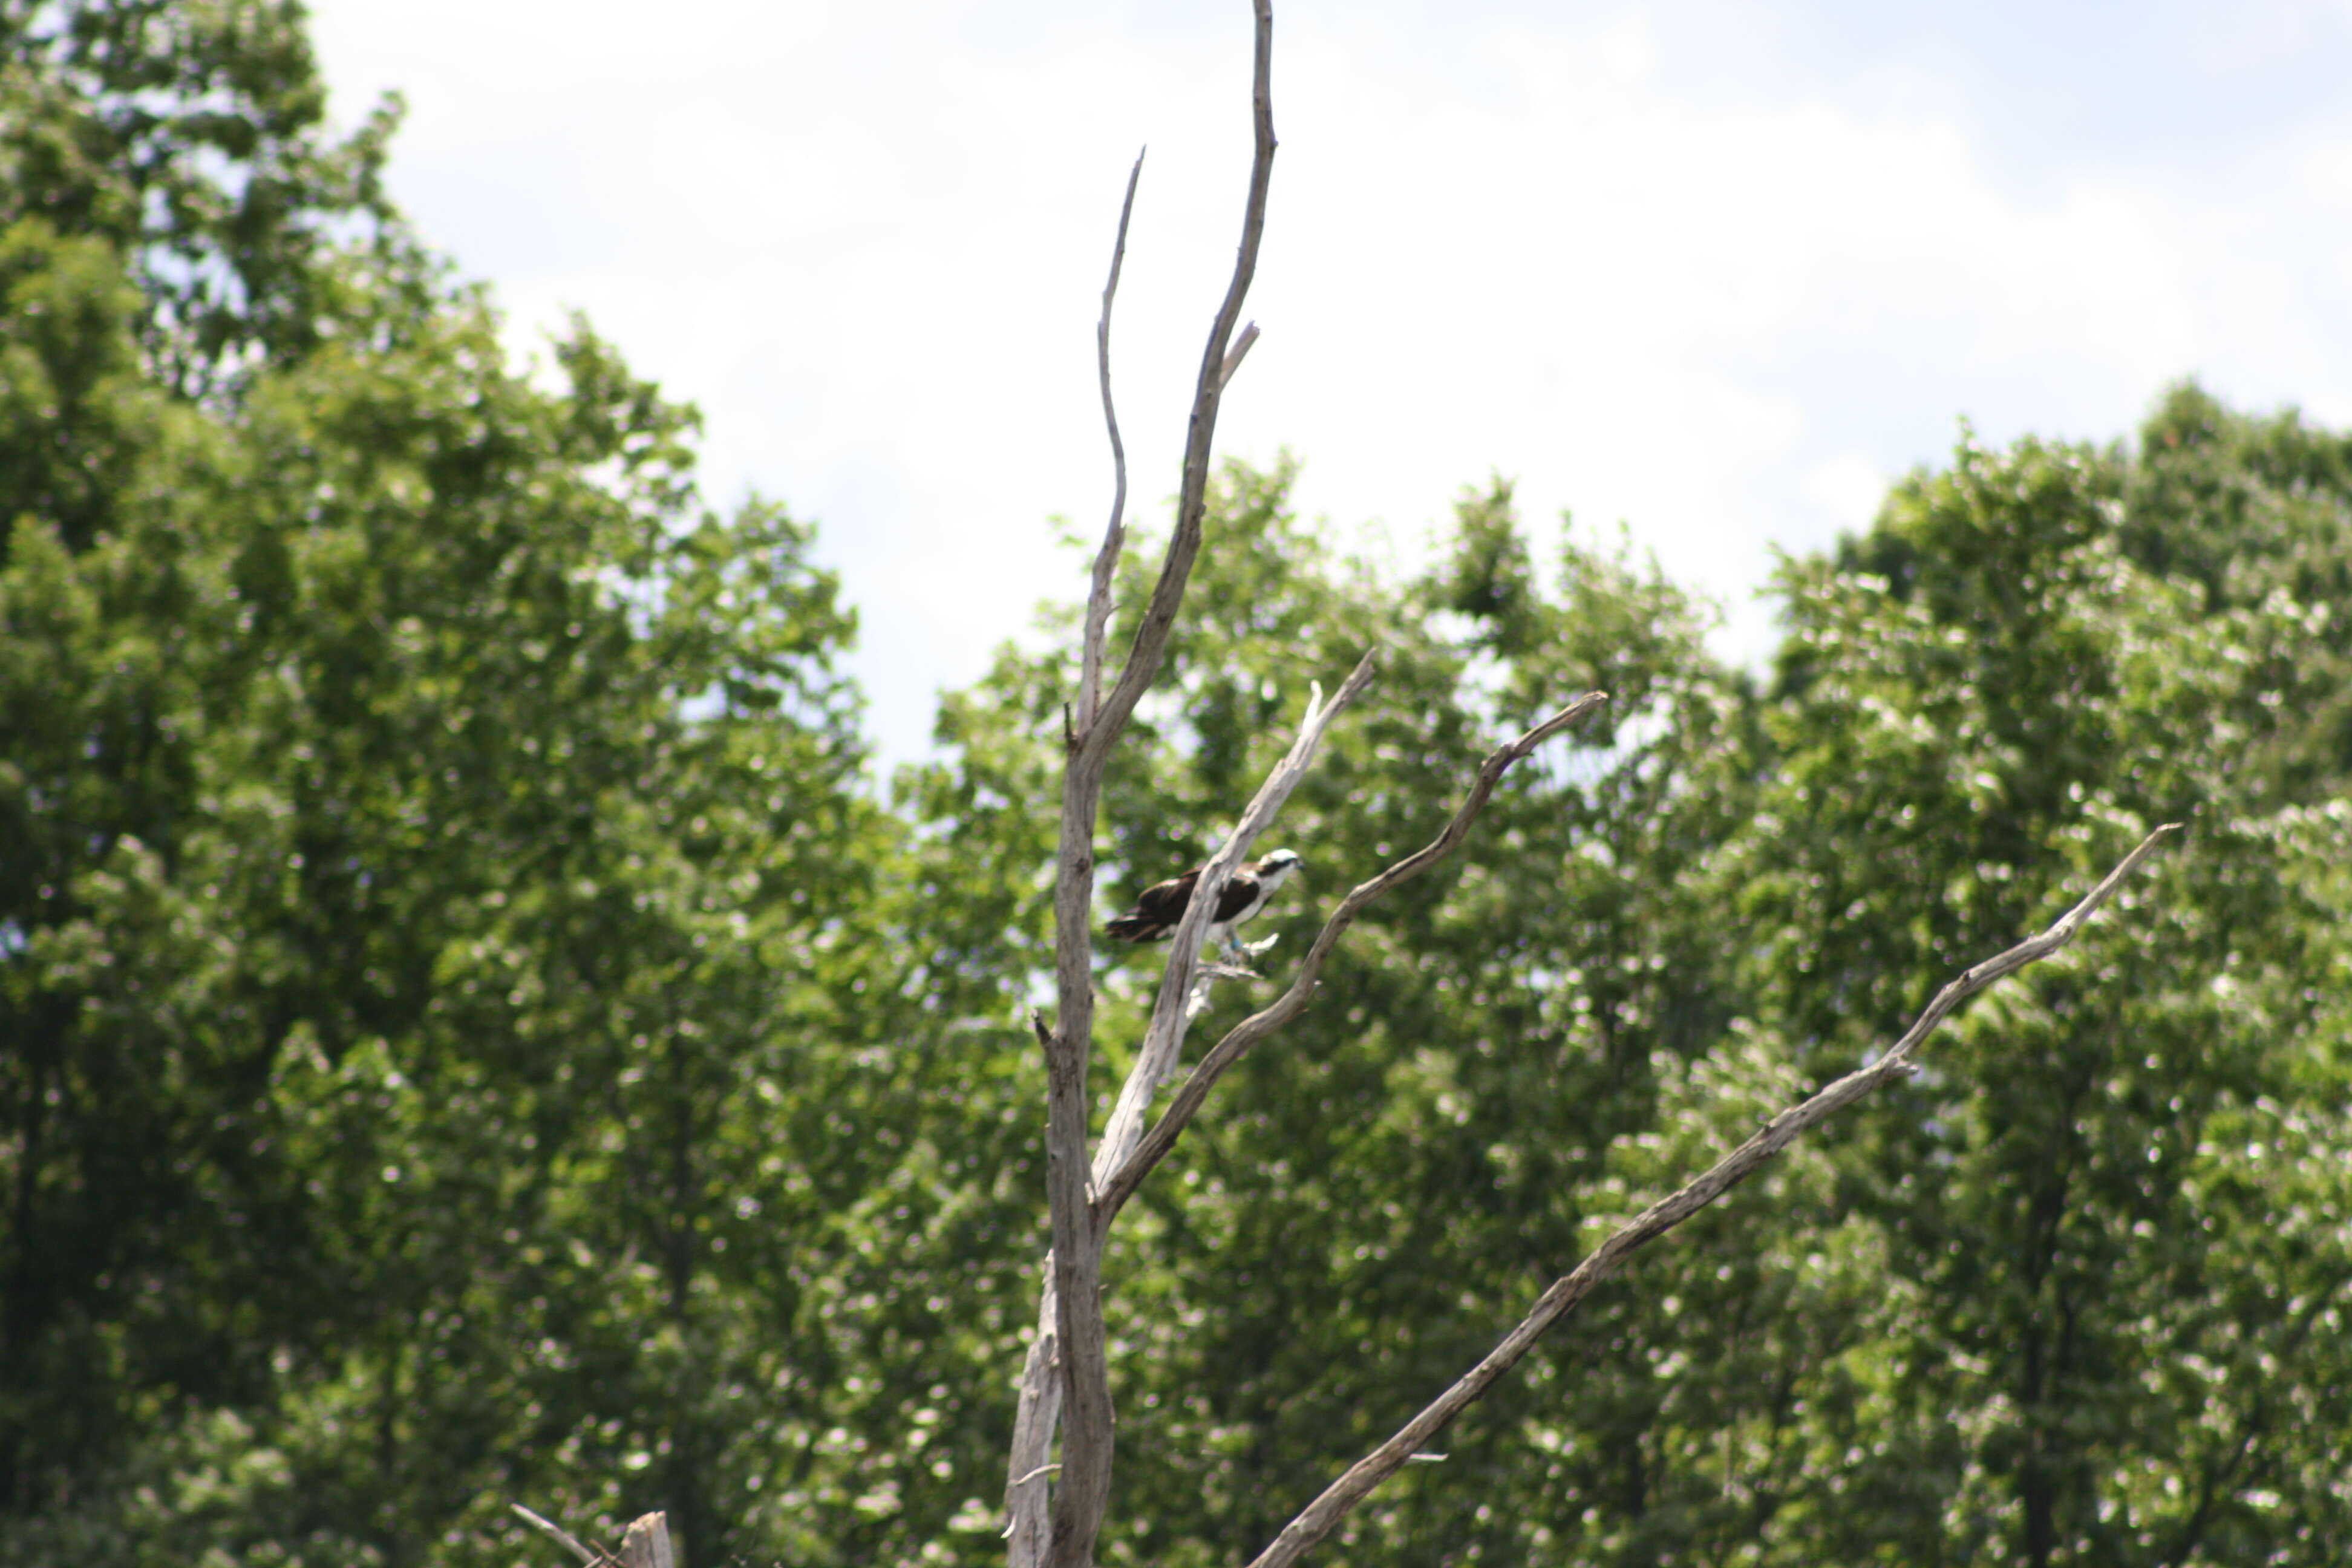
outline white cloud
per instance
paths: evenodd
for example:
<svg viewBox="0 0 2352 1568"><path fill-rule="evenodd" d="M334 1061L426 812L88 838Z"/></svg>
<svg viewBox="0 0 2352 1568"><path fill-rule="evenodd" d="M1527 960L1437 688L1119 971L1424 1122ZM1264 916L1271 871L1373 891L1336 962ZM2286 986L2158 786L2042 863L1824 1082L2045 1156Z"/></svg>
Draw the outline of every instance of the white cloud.
<svg viewBox="0 0 2352 1568"><path fill-rule="evenodd" d="M1810 465L1802 479L1802 494L1817 507L1823 521L1839 532L1860 532L1873 522L1890 483L1888 479L1868 457L1849 451Z"/></svg>
<svg viewBox="0 0 2352 1568"><path fill-rule="evenodd" d="M1840 90L1730 95L1692 83L1642 8L1530 22L1442 8L1287 5L1278 25L1274 215L1251 313L1267 331L1228 400L1223 449L1265 459L1286 443L1305 456L1304 507L1414 541L1490 468L1518 476L1528 513L1629 521L1671 571L1732 601L1732 647L1759 647L1765 621L1749 599L1771 540L1801 549L1868 520L1879 478L1940 457L1964 413L1992 440L2027 430L2102 439L2126 430L2167 379L2195 371L2231 397L2352 415L2352 324L2342 286L2352 247L2352 141L2310 132L2220 188L2053 163L2031 194L1997 178L1945 82L1913 64L1870 68ZM890 755L919 750L934 689L969 680L1043 595L1075 592L1081 565L1049 543L1048 513L1097 529L1110 487L1092 378L1092 322L1119 189L1136 145L1151 142L1115 334L1118 385L1140 508L1172 489L1190 376L1232 256L1246 158L1246 29L1242 14L931 4L859 8L696 0L664 12L520 0L320 0L317 28L347 119L381 86L404 86L415 109L394 158L394 188L467 269L490 275L525 339L578 305L647 373L707 411L711 488L723 500L751 483L816 518L866 620L861 668Z"/></svg>

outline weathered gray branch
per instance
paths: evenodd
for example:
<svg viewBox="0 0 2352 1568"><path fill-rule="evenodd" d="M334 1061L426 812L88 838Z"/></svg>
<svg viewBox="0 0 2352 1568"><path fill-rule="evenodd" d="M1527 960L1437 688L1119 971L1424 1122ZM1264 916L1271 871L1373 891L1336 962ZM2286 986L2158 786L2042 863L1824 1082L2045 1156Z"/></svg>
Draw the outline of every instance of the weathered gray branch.
<svg viewBox="0 0 2352 1568"><path fill-rule="evenodd" d="M1036 1329L1024 1359L1009 1460L1006 1495L1008 1561L1016 1565L1042 1564L1049 1544L1048 1516L1050 1488L1046 1479L1055 1468L1047 1461L1059 1415L1062 1388L1057 1355L1059 1304L1050 1252L1045 1261Z"/></svg>
<svg viewBox="0 0 2352 1568"><path fill-rule="evenodd" d="M1250 322L1244 330L1223 359L1219 371L1218 383L1221 390L1231 381L1261 333L1255 322Z"/></svg>
<svg viewBox="0 0 2352 1568"><path fill-rule="evenodd" d="M1228 352L1255 270L1262 240L1276 142L1270 107L1272 21L1271 0L1253 0L1255 26L1253 95L1255 152L1242 235L1234 274L1205 344L1188 426L1174 531L1153 594L1138 625L1127 662L1099 716L1103 733L1083 732L1080 741L1105 755L1131 710L1155 678L1201 544L1213 437L1227 374Z"/></svg>
<svg viewBox="0 0 2352 1568"><path fill-rule="evenodd" d="M593 1550L551 1521L519 1503L510 1503L511 1510L534 1528L549 1537L568 1551L582 1563L591 1565L611 1561L609 1555Z"/></svg>
<svg viewBox="0 0 2352 1568"><path fill-rule="evenodd" d="M1105 419L1115 468L1115 492L1106 534L1094 563L1082 637L1082 673L1074 730L1081 733L1091 727L1099 704L1101 679L1116 569L1125 543L1123 515L1128 489L1127 464L1112 393L1109 339L1111 317L1144 153L1139 153L1126 188L1097 327L1098 379Z"/></svg>
<svg viewBox="0 0 2352 1568"><path fill-rule="evenodd" d="M1607 702L1607 694L1591 691L1489 755L1460 807L1435 840L1350 891L1328 921L1286 991L1275 1003L1234 1026L1200 1063L1180 1089L1169 1110L1101 1189L1096 1203L1100 1223L1105 1228L1141 1182L1172 1149L1220 1077L1257 1042L1276 1032L1304 1010L1334 949L1363 910L1392 889L1435 865L1460 846L1507 769L1548 741ZM1160 1006L1168 1005L1169 990L1163 985ZM1203 895L1196 889L1195 909Z"/></svg>
<svg viewBox="0 0 2352 1568"><path fill-rule="evenodd" d="M1282 1568L1297 1561L1381 1483L1523 1358L1543 1334L1639 1248L1685 1221L1750 1175L1805 1131L1862 1098L1916 1071L1911 1058L1930 1034L1971 994L2068 945L2093 914L2178 825L2158 826L2076 905L2049 929L1966 971L1941 989L1909 1029L1884 1056L1781 1113L1709 1170L1616 1231L1570 1273L1547 1289L1532 1310L1486 1357L1371 1454L1357 1463L1290 1522L1249 1568Z"/></svg>

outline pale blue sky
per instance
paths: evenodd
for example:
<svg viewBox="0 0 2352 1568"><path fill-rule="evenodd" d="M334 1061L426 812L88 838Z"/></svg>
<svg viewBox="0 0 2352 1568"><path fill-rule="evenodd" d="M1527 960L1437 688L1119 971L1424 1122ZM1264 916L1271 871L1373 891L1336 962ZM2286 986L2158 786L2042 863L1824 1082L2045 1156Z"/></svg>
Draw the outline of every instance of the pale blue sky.
<svg viewBox="0 0 2352 1568"><path fill-rule="evenodd" d="M1223 449L1263 460L1286 443L1304 457L1303 506L1410 562L1463 484L1515 474L1529 520L1624 521L1671 570L1727 603L1727 650L1752 655L1769 635L1754 594L1773 544L1810 548L1865 520L1885 479L1947 452L1959 416L1996 440L2027 430L2101 440L2128 432L2166 382L2192 373L2239 403L2352 416L2352 5L1445 5L1286 2L1277 5L1278 162L1266 254L1250 310L1266 331L1228 404ZM597 0L319 0L316 30L342 119L393 86L412 101L391 184L427 233L509 308L520 353L573 306L709 421L707 489L722 504L753 485L815 521L866 625L857 666L886 758L920 753L937 690L970 680L1043 596L1076 592L1079 563L1052 546L1048 513L1098 530L1109 484L1091 375L1091 318L1127 161L1151 143L1118 331L1118 383L1141 505L1172 489L1188 377L1231 254L1246 155L1246 5L906 4L887 7L677 0L659 12Z"/></svg>

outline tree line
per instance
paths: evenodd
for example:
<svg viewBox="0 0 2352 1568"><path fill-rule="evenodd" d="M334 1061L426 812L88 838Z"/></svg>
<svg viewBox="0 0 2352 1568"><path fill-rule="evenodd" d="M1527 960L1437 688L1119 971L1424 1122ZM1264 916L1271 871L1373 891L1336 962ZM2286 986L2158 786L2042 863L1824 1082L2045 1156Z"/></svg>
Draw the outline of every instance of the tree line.
<svg viewBox="0 0 2352 1568"><path fill-rule="evenodd" d="M381 187L397 104L338 140L296 4L0 1L0 1542L19 1563L507 1563L545 1550L506 1510L519 1500L589 1534L665 1507L692 1563L990 1563L1001 1555L1003 1455L1045 1247L1044 1065L1024 1013L1051 975L1053 816L1080 627L1076 602L940 709L937 759L877 781L842 661L856 626L803 521L770 500L715 509L695 487L695 417L577 322L538 380L508 363L491 302L417 240ZM1339 892L1435 831L1479 753L1587 688L1612 707L1511 774L1457 856L1368 912L1301 1019L1241 1064L1111 1240L1110 1366L1122 1421L1106 1562L1244 1561L1328 1479L1457 1373L1592 1239L1893 1036L1951 973L2041 927L2158 821L2189 832L2073 951L1976 1001L1905 1090L1860 1105L1612 1282L1320 1550L1346 1563L2338 1563L2352 1546L2352 437L2179 386L2128 440L1959 447L1894 488L1870 529L1779 570L1780 644L1759 669L1710 654L1711 608L1607 534L1528 527L1500 479L1467 488L1426 571L1402 575L1335 555L1292 508L1292 466L1219 471L1185 617L1104 786L1107 899L1200 860L1281 752L1312 681L1334 689L1368 645L1386 655L1279 829L1308 868L1252 927L1276 983ZM1099 1040L1140 1038L1153 966L1101 950ZM1149 598L1149 548L1128 552L1118 603Z"/></svg>

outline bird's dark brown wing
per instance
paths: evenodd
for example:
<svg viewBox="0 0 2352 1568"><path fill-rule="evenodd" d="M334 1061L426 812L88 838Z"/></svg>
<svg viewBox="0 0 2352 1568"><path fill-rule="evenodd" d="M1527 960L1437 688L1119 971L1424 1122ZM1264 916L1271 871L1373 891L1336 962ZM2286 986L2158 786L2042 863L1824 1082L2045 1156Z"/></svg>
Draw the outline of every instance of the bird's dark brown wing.
<svg viewBox="0 0 2352 1568"><path fill-rule="evenodd" d="M1260 897L1260 887L1255 876L1247 868L1234 871L1221 893L1215 917L1219 923L1232 921Z"/></svg>
<svg viewBox="0 0 2352 1568"><path fill-rule="evenodd" d="M1136 913L1172 922L1181 921L1203 868L1196 868L1181 876L1154 885L1147 889L1139 896Z"/></svg>
<svg viewBox="0 0 2352 1568"><path fill-rule="evenodd" d="M1181 876L1149 887L1139 896L1135 910L1107 923L1107 933L1126 941L1142 942L1160 940L1171 934L1182 918L1202 868L1198 867Z"/></svg>

